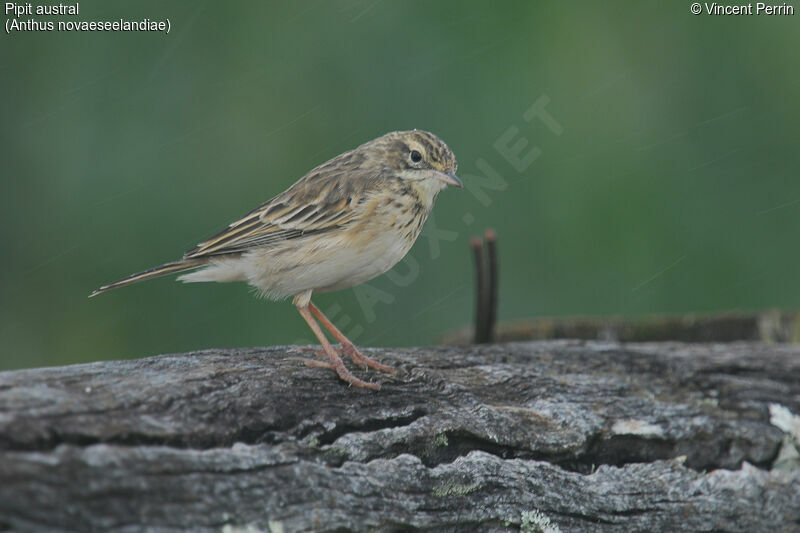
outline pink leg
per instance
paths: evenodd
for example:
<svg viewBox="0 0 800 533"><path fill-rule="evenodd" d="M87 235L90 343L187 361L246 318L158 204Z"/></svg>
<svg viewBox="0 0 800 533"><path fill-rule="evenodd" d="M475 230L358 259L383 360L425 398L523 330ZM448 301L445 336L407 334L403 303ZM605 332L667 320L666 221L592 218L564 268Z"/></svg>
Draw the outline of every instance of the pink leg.
<svg viewBox="0 0 800 533"><path fill-rule="evenodd" d="M364 365L364 367L369 367L387 372L394 373L394 369L362 354L350 340L328 319L314 303L309 301L308 306L311 312L336 339L342 345L341 353L350 355L354 363Z"/></svg>
<svg viewBox="0 0 800 533"><path fill-rule="evenodd" d="M326 363L322 363L314 365L315 362L306 362L312 364L312 366L323 366L333 368L337 373L341 379L353 386L368 388L376 390L380 389L380 385L366 382L357 378L347 369L339 356L333 348L321 329L310 312L307 306L297 306L298 310L322 345L323 349L330 359L330 366Z"/></svg>

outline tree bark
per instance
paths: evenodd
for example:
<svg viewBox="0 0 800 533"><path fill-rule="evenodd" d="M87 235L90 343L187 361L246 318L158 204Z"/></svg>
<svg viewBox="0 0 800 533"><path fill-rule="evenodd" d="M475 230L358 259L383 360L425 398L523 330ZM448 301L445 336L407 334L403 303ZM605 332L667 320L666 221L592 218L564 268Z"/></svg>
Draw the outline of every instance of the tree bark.
<svg viewBox="0 0 800 533"><path fill-rule="evenodd" d="M306 367L296 358L309 356L292 348L232 349L0 373L0 530L27 531L305 531L431 530L540 531L800 531L800 471L796 454L800 426L800 347L791 345L646 343L632 344L568 341L544 341L503 345L369 350L367 354L399 368L394 376L357 371L357 375L383 383L379 392L349 388L328 369Z"/></svg>
<svg viewBox="0 0 800 533"><path fill-rule="evenodd" d="M652 342L675 341L691 343L757 341L768 343L800 343L800 314L792 312L773 309L756 313L729 312L713 314L658 315L646 317L579 317L537 318L499 323L495 337L496 341L504 343L536 340L573 339L630 342ZM463 327L444 333L441 338L441 344L456 345L470 345L476 337L475 327Z"/></svg>

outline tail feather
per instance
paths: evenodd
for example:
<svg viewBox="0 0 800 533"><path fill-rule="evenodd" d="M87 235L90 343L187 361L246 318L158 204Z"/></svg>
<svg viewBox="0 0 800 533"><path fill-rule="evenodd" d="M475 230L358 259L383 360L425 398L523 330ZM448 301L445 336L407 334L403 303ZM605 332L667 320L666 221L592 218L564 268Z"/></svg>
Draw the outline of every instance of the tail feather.
<svg viewBox="0 0 800 533"><path fill-rule="evenodd" d="M121 287L170 274L194 269L202 266L208 263L209 258L197 258L193 259L186 259L169 263L133 274L127 277L101 287L91 293L89 297L93 297L104 292Z"/></svg>

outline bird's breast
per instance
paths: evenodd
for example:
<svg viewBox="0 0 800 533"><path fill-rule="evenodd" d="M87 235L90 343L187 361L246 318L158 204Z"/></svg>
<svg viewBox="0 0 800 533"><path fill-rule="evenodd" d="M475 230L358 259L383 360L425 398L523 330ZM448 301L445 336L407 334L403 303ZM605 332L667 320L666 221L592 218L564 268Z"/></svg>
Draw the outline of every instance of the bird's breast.
<svg viewBox="0 0 800 533"><path fill-rule="evenodd" d="M251 254L248 258L253 260L248 280L265 294L292 295L308 290L323 292L338 290L358 285L384 273L390 269L406 255L419 235L433 203L421 201L419 195L412 192L408 194L385 194L373 196L361 206L362 210L353 222L344 227L311 236L289 241L284 245Z"/></svg>

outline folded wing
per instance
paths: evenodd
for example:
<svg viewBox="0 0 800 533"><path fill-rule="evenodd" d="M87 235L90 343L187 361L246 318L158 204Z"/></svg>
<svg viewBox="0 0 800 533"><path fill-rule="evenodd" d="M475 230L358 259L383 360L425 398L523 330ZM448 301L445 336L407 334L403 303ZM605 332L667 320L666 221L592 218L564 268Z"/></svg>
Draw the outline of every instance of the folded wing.
<svg viewBox="0 0 800 533"><path fill-rule="evenodd" d="M190 250L183 257L187 259L241 253L257 247L274 245L288 239L294 239L340 228L352 223L357 217L358 207L370 193L371 186L356 186L357 177L344 183L335 176L322 177L312 172L289 189L230 225L226 229Z"/></svg>

